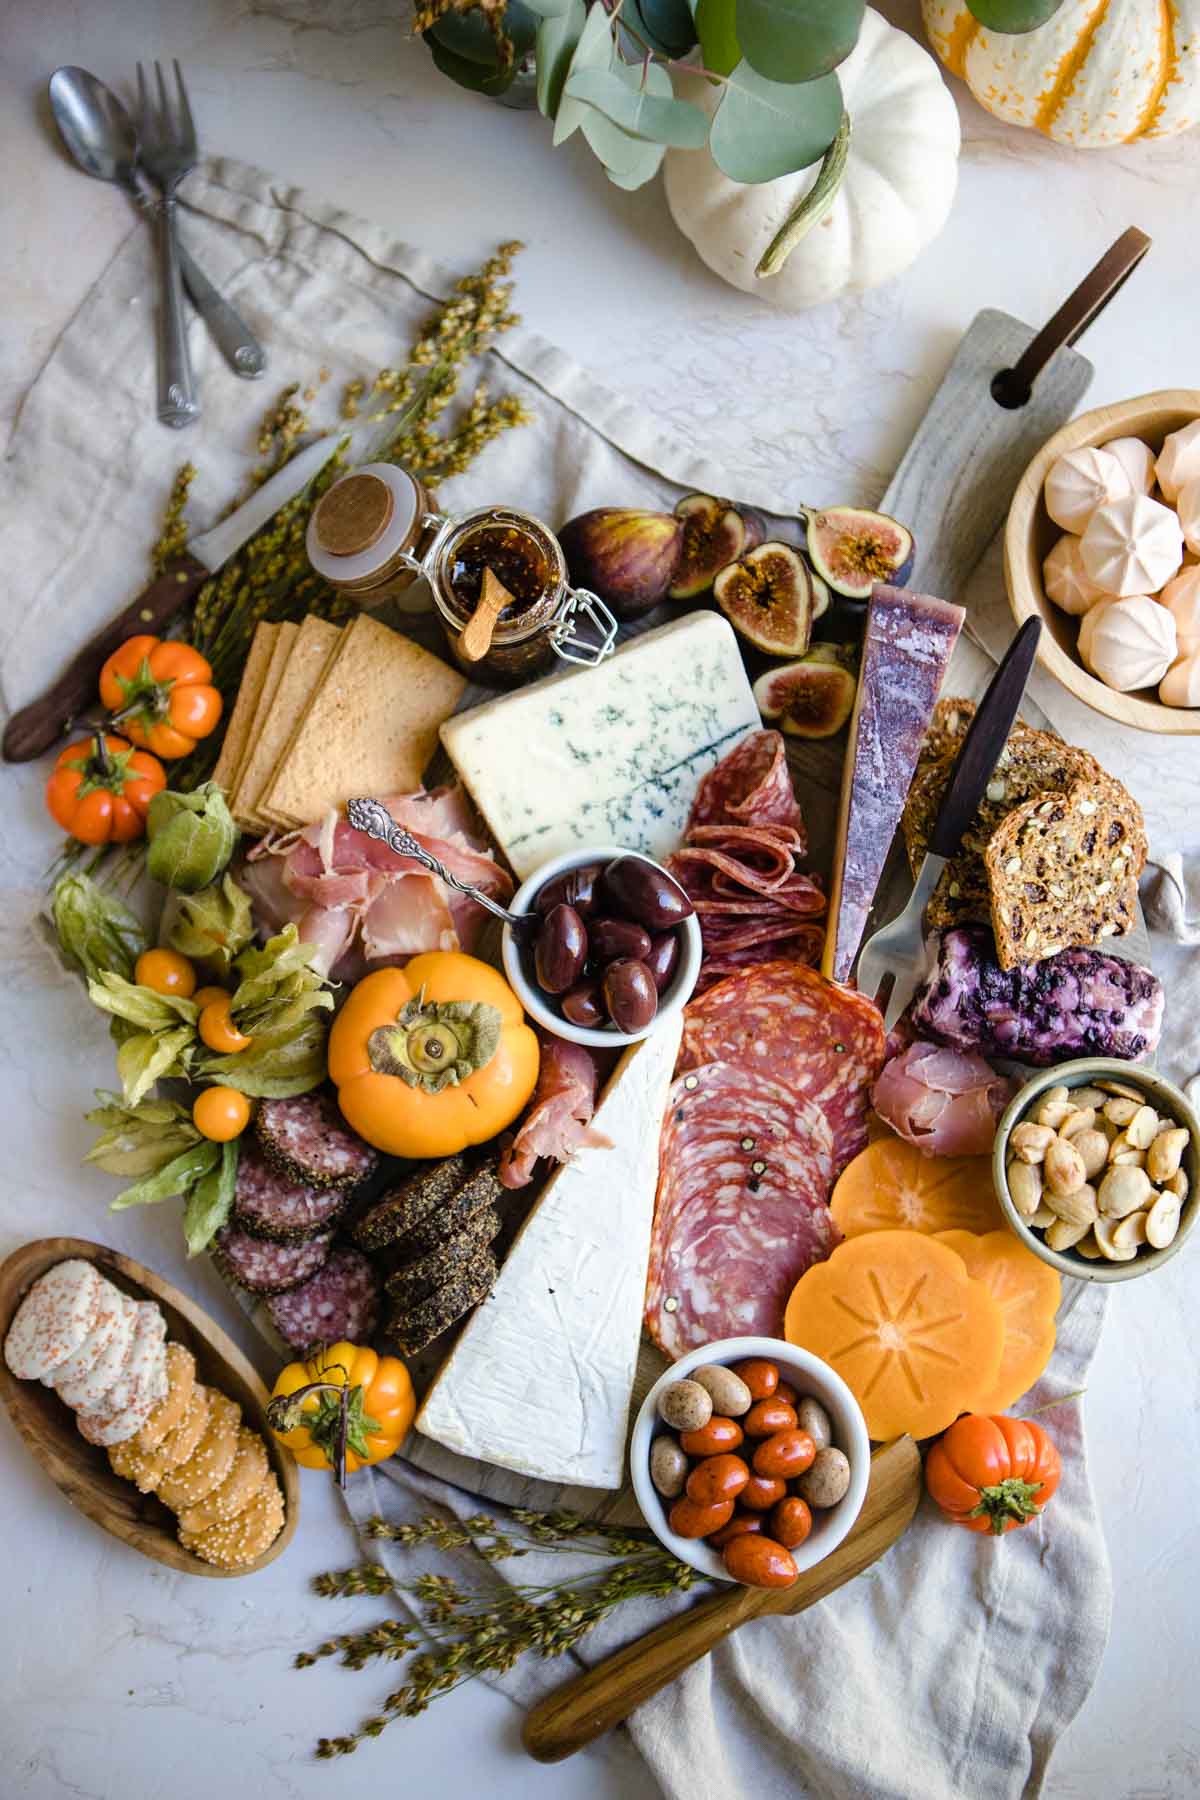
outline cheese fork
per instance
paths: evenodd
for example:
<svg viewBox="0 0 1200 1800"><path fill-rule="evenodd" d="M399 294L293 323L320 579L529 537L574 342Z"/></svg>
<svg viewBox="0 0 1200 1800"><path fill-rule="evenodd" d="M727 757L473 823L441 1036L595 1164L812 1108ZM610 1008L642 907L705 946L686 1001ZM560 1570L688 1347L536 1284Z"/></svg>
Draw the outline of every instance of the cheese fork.
<svg viewBox="0 0 1200 1800"><path fill-rule="evenodd" d="M923 922L926 906L949 859L955 855L979 804L1019 710L1041 634L1041 619L1031 616L1016 634L988 687L956 757L928 847L907 905L900 915L874 933L861 950L856 979L861 992L879 1000L889 980L892 985L886 1003L885 1024L890 1031L910 1001L926 970Z"/></svg>

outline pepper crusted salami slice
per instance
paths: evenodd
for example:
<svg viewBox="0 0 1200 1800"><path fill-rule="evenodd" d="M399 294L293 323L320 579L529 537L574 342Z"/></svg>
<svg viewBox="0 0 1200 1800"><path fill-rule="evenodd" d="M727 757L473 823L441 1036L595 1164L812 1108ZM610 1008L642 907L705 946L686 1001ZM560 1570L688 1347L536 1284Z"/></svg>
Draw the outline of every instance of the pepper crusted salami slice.
<svg viewBox="0 0 1200 1800"><path fill-rule="evenodd" d="M782 735L769 729L752 732L701 780L684 835L689 837L694 827L717 824L749 825L772 824L790 826L803 833L801 812L795 798Z"/></svg>
<svg viewBox="0 0 1200 1800"><path fill-rule="evenodd" d="M370 1176L378 1165L378 1153L344 1123L332 1092L320 1090L296 1098L263 1100L256 1116L256 1134L268 1162L300 1183L317 1188L353 1188Z"/></svg>
<svg viewBox="0 0 1200 1800"><path fill-rule="evenodd" d="M235 1226L227 1226L216 1236L213 1253L215 1260L231 1281L254 1294L272 1296L300 1284L318 1271L327 1260L333 1237L332 1230L293 1244L274 1243L238 1230Z"/></svg>
<svg viewBox="0 0 1200 1800"><path fill-rule="evenodd" d="M645 1322L654 1341L672 1358L715 1339L745 1334L780 1336L784 1307L795 1282L814 1263L827 1257L841 1237L826 1204L833 1180L833 1137L821 1108L758 1073L718 1063L698 1067L675 1080L665 1116L660 1151L660 1173L646 1293Z"/></svg>
<svg viewBox="0 0 1200 1800"><path fill-rule="evenodd" d="M268 1163L258 1145L244 1137L240 1151L233 1207L236 1225L250 1235L286 1245L301 1242L328 1228L340 1217L348 1201L347 1189L308 1186Z"/></svg>
<svg viewBox="0 0 1200 1800"><path fill-rule="evenodd" d="M489 1205L473 1215L455 1238L439 1245L424 1255L399 1267L385 1279L384 1287L389 1297L400 1308L413 1306L424 1299L459 1273L497 1236L501 1228L500 1213Z"/></svg>
<svg viewBox="0 0 1200 1800"><path fill-rule="evenodd" d="M814 1102L825 1114L834 1138L834 1177L867 1143L866 1121L870 1090L884 1062L885 1036L882 1017L872 1001L799 963L773 960L718 983L686 1008L679 1073L719 1060L759 1072Z"/></svg>
<svg viewBox="0 0 1200 1800"><path fill-rule="evenodd" d="M358 1343L371 1336L378 1310L378 1282L369 1260L357 1250L346 1246L334 1252L319 1271L302 1284L268 1300L267 1309L276 1329L288 1344L299 1351L345 1338Z"/></svg>
<svg viewBox="0 0 1200 1800"><path fill-rule="evenodd" d="M442 1205L431 1212L393 1244L397 1257L406 1263L423 1256L460 1235L480 1212L495 1205L503 1193L495 1166L490 1164L480 1169Z"/></svg>
<svg viewBox="0 0 1200 1800"><path fill-rule="evenodd" d="M387 1335L396 1345L401 1355L414 1356L489 1295L496 1279L497 1268L490 1250L481 1249L464 1269L414 1307L394 1310L388 1321Z"/></svg>
<svg viewBox="0 0 1200 1800"><path fill-rule="evenodd" d="M469 1174L467 1159L461 1155L453 1155L419 1170L397 1188L382 1196L354 1225L352 1235L359 1246L369 1250L382 1248L397 1240L441 1206L467 1181Z"/></svg>
<svg viewBox="0 0 1200 1800"><path fill-rule="evenodd" d="M103 1279L92 1264L81 1259L69 1259L54 1266L35 1282L20 1305L5 1340L4 1355L10 1371L20 1379L38 1378L50 1373L79 1349L95 1324L100 1309Z"/></svg>

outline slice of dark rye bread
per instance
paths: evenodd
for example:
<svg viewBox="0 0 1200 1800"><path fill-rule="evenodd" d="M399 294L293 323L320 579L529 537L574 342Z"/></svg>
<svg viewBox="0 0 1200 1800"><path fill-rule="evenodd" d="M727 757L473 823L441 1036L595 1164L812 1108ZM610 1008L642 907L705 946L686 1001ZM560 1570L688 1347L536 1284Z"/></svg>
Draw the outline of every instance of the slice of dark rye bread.
<svg viewBox="0 0 1200 1800"><path fill-rule="evenodd" d="M417 1305L392 1310L383 1333L404 1357L415 1355L487 1297L495 1283L498 1268L489 1249L483 1247L464 1267Z"/></svg>
<svg viewBox="0 0 1200 1800"><path fill-rule="evenodd" d="M402 1184L383 1195L353 1226L352 1236L363 1249L376 1250L392 1244L450 1198L469 1178L469 1164L463 1155L453 1155L439 1162L427 1164L408 1177Z"/></svg>
<svg viewBox="0 0 1200 1800"><path fill-rule="evenodd" d="M1068 947L1094 948L1108 937L1126 935L1137 919L1139 848L1126 816L1110 792L1094 783L1083 783L1066 792L1029 801L1009 814L993 834L985 856L991 895L991 914L998 963L1005 969L1041 961Z"/></svg>
<svg viewBox="0 0 1200 1800"><path fill-rule="evenodd" d="M385 1290L398 1309L414 1306L449 1280L497 1237L502 1227L502 1218L494 1206L486 1206L472 1215L453 1238L448 1239L419 1257L396 1266L385 1278ZM395 1254L386 1251L381 1259L386 1268Z"/></svg>
<svg viewBox="0 0 1200 1800"><path fill-rule="evenodd" d="M494 1206L502 1198L504 1191L498 1179L495 1163L490 1163L479 1169L442 1204L389 1246L393 1269L415 1261L460 1235L482 1211Z"/></svg>

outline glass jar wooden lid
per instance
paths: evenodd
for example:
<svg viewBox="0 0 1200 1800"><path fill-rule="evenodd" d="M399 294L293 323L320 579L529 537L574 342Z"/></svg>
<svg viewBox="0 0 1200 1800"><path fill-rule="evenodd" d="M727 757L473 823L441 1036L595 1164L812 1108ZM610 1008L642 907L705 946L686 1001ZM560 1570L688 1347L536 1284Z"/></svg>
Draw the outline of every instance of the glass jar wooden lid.
<svg viewBox="0 0 1200 1800"><path fill-rule="evenodd" d="M376 463L351 472L332 485L314 509L307 528L306 549L313 568L338 588L349 591L374 589L395 570L408 568L427 521L428 498L420 484L400 466Z"/></svg>

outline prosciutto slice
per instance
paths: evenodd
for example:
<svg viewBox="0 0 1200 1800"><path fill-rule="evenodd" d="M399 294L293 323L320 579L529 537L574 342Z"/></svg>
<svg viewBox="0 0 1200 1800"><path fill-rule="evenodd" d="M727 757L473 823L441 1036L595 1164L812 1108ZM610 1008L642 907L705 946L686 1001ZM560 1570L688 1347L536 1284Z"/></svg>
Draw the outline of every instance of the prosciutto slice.
<svg viewBox="0 0 1200 1800"><path fill-rule="evenodd" d="M590 1129L600 1078L600 1060L606 1053L594 1055L586 1048L539 1031L541 1058L538 1080L532 1100L514 1137L502 1155L498 1171L500 1183L511 1190L526 1186L533 1178L535 1166L542 1158L564 1164L581 1144L607 1145L609 1139Z"/></svg>
<svg viewBox="0 0 1200 1800"><path fill-rule="evenodd" d="M917 1040L888 1060L873 1088L872 1099L876 1112L901 1136L928 1155L957 1156L986 1155L991 1149L996 1123L1015 1090L1015 1083L997 1074L982 1056Z"/></svg>

